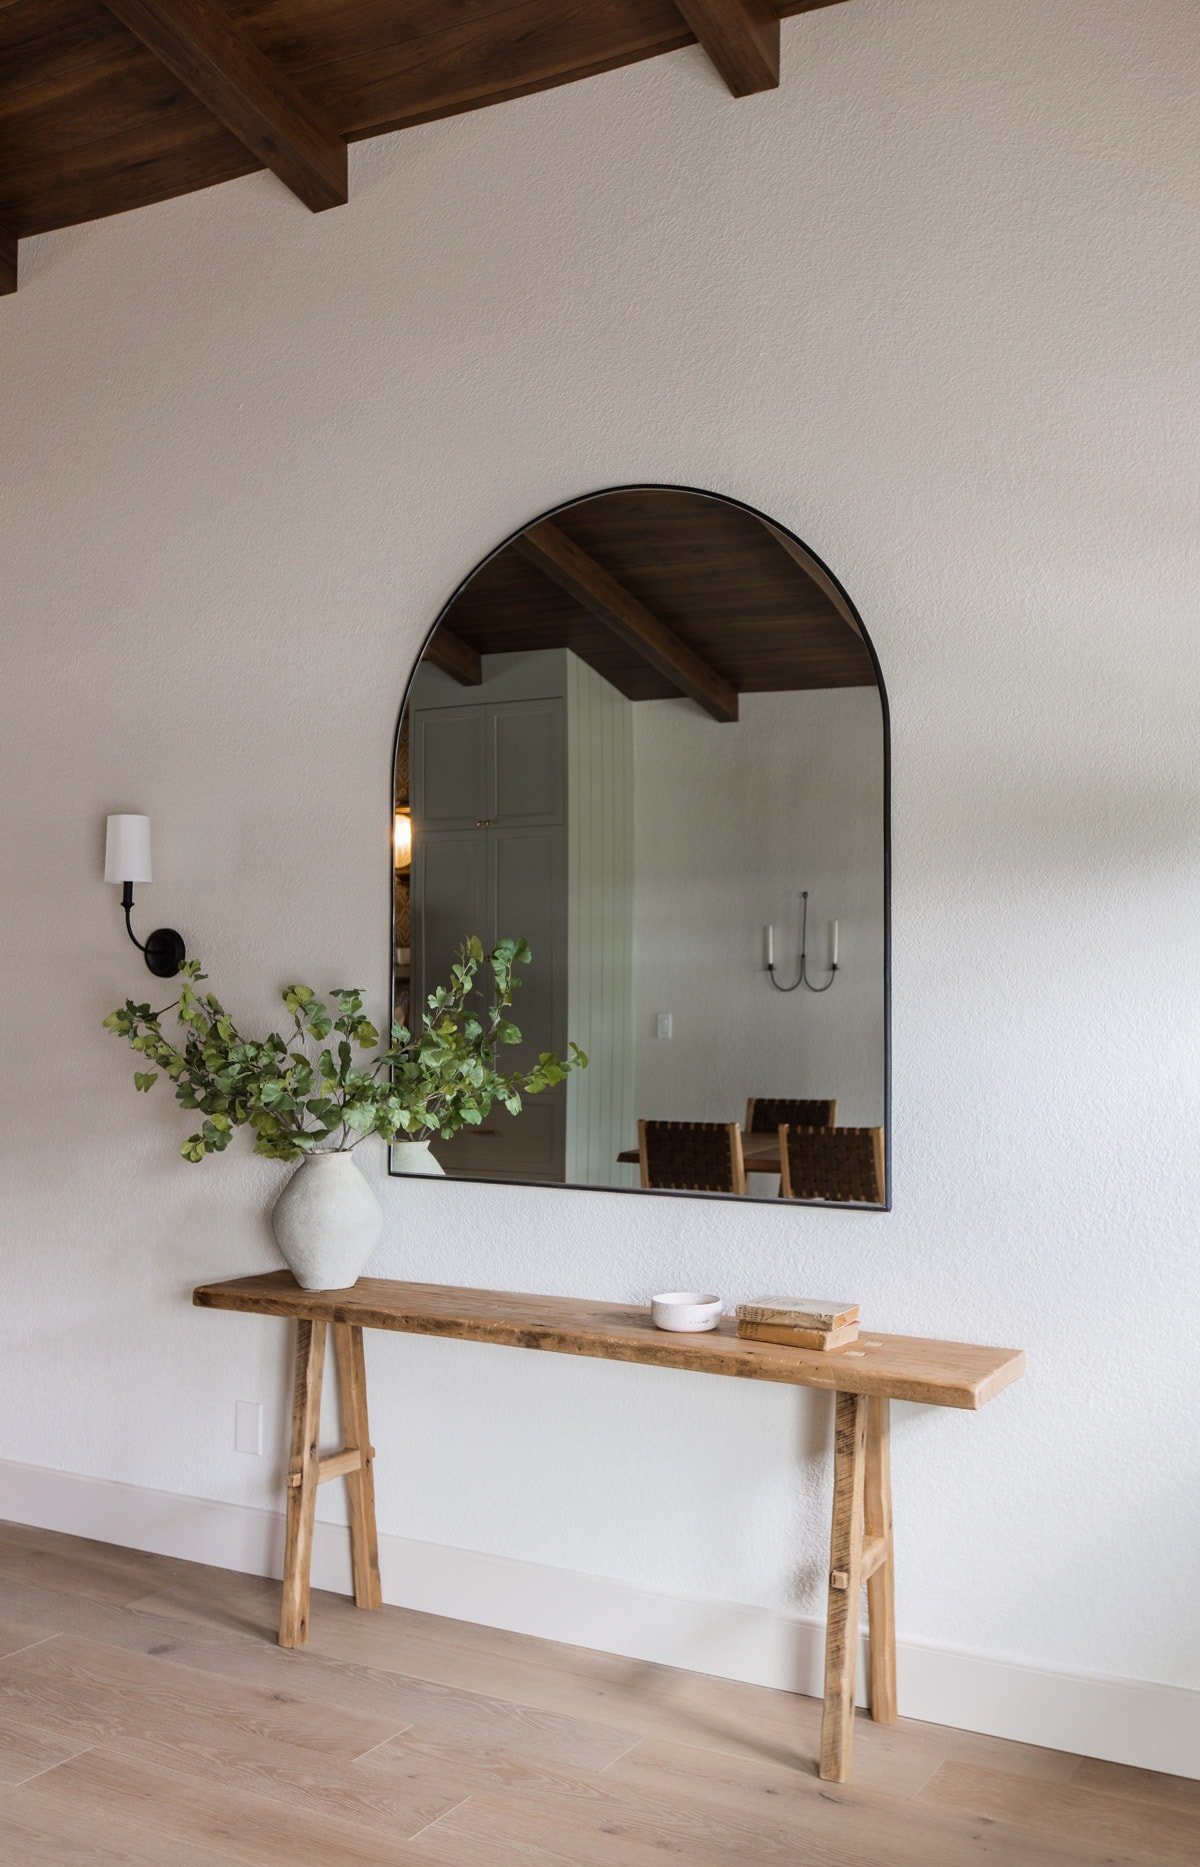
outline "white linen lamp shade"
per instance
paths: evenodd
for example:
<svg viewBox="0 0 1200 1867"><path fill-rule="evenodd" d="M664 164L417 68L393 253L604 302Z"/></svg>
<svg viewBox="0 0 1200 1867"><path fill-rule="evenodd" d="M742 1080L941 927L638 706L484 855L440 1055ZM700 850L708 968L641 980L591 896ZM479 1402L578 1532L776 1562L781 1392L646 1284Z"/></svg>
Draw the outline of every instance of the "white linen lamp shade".
<svg viewBox="0 0 1200 1867"><path fill-rule="evenodd" d="M107 817L105 881L119 885L124 883L147 884L152 880L150 832L149 817L129 814L116 814Z"/></svg>

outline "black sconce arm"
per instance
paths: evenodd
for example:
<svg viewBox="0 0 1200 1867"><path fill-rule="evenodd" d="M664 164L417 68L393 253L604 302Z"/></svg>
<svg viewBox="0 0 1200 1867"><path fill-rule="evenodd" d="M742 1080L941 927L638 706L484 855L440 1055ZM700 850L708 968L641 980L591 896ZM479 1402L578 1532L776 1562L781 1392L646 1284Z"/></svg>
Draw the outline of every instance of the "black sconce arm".
<svg viewBox="0 0 1200 1867"><path fill-rule="evenodd" d="M124 881L122 888L121 903L129 936L134 945L143 953L147 967L157 977L168 978L177 975L186 957L185 941L175 929L161 928L152 931L144 945L136 937L132 929L131 916L134 901L132 881Z"/></svg>

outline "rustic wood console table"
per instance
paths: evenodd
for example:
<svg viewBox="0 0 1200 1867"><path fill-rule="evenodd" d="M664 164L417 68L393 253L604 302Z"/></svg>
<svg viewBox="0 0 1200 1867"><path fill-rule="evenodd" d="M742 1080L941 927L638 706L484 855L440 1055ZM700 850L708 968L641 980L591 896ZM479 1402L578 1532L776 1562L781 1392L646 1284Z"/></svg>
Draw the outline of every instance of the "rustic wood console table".
<svg viewBox="0 0 1200 1867"><path fill-rule="evenodd" d="M646 1309L554 1297L364 1279L347 1291L306 1292L284 1271L198 1287L192 1297L196 1306L295 1319L298 1326L287 1506L280 1645L302 1647L308 1632L310 1571L317 1487L339 1475L347 1480L355 1603L377 1608L381 1599L362 1330L372 1328L616 1360L829 1390L837 1397L820 1775L841 1782L850 1774L860 1589L866 1583L869 1633L868 1695L871 1717L889 1723L897 1717L889 1424L890 1399L975 1410L1024 1374L1026 1356L1020 1351L870 1333L843 1350L823 1353L739 1339L729 1318L710 1334L672 1335L654 1329ZM344 1450L320 1456L320 1410L326 1334L331 1326L336 1354Z"/></svg>

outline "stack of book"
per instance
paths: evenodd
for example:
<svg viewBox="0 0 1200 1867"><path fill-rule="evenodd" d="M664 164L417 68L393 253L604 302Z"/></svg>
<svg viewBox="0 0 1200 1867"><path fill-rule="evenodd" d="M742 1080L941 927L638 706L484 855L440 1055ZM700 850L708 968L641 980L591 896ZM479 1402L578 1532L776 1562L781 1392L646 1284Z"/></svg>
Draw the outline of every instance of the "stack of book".
<svg viewBox="0 0 1200 1867"><path fill-rule="evenodd" d="M849 1303L836 1303L824 1300L766 1297L738 1305L736 1313L738 1336L748 1339L764 1341L819 1351L829 1351L843 1347L855 1340L859 1333L859 1305Z"/></svg>

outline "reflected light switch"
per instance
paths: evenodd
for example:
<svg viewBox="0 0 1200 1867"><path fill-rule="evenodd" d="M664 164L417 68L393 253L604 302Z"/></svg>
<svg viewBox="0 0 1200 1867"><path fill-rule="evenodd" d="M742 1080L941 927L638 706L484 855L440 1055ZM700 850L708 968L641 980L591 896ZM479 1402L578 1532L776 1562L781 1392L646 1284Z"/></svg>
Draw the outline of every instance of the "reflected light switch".
<svg viewBox="0 0 1200 1867"><path fill-rule="evenodd" d="M658 1013L656 1017L656 1037L660 1039L671 1039L673 1034L672 1027L672 1013Z"/></svg>

